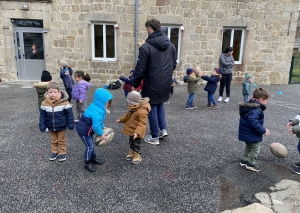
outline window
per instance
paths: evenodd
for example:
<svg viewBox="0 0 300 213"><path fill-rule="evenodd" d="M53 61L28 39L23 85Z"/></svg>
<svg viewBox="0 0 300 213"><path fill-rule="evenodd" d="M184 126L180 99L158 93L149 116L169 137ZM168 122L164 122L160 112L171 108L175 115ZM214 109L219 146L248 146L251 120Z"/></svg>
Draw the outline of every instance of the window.
<svg viewBox="0 0 300 213"><path fill-rule="evenodd" d="M111 61L115 61L117 60L116 53L116 29L114 28L114 24L108 24L107 24L96 23L92 24L92 59L94 60Z"/></svg>
<svg viewBox="0 0 300 213"><path fill-rule="evenodd" d="M229 28L225 28L223 29L223 33L222 50L229 46L233 47L233 57L235 61L236 64L241 64L242 62L242 57L244 41L244 36L245 30L240 28L233 28L235 29Z"/></svg>
<svg viewBox="0 0 300 213"><path fill-rule="evenodd" d="M163 26L162 25L161 30L164 34L166 34L170 41L175 47L177 56L177 63L179 63L180 59L180 51L181 31L179 26Z"/></svg>

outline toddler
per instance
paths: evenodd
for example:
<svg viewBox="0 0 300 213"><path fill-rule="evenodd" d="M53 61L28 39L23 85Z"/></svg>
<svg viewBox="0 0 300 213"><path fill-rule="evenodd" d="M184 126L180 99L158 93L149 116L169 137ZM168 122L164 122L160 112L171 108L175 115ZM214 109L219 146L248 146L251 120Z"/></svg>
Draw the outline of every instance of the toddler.
<svg viewBox="0 0 300 213"><path fill-rule="evenodd" d="M197 92L198 88L198 84L197 84L200 79L199 72L201 72L200 68L198 66L195 71L192 68L188 68L186 71L187 76L184 76L184 79L183 79L185 83L188 83L187 88L188 86L188 90L189 96L186 105L186 109L193 109L198 108L193 104L194 98L194 94Z"/></svg>
<svg viewBox="0 0 300 213"><path fill-rule="evenodd" d="M69 96L68 101L71 102L72 96L72 90L74 83L74 81L72 77L73 73L73 71L71 67L70 67L66 61L60 61L60 78L63 80L64 86L68 95Z"/></svg>
<svg viewBox="0 0 300 213"><path fill-rule="evenodd" d="M243 90L242 88L242 93L244 97L244 102L248 102L250 100L251 88L251 83L253 82L253 78L251 74L247 73L246 72L244 82L242 82Z"/></svg>

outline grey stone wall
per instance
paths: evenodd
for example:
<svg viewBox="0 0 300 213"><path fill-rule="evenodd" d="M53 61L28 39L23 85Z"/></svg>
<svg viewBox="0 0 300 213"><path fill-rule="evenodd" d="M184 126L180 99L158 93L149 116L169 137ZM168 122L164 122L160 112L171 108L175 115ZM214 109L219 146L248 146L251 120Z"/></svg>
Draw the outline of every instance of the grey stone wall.
<svg viewBox="0 0 300 213"><path fill-rule="evenodd" d="M186 69L198 63L203 71L210 72L213 68L218 66L218 61L221 51L223 27L242 27L246 29L243 57L243 62L234 67L234 83L242 82L245 71L254 74L257 84L286 84L288 81L290 64L297 26L299 1L293 0L205 0L139 0L139 43L143 43L147 37L144 25L147 19L156 18L163 24L183 25L185 29L182 35L181 51L180 60L175 71L178 79L182 80ZM63 59L67 61L76 70L83 70L91 74L94 82L107 83L115 79L116 74L128 74L130 70L134 68L134 31L135 9L134 0L115 0L107 1L85 0L54 0L50 3L45 1L38 2L0 1L0 12L0 38L0 79L17 80L13 36L13 27L10 18L41 19L44 23L44 28L49 31L44 35L46 59L46 67L52 74L54 79L59 80L59 71L58 62ZM115 22L120 26L117 32L117 62L101 62L92 60L91 43L91 28L88 22L96 22L104 21ZM21 10L21 5L26 2L29 6L29 11Z"/></svg>

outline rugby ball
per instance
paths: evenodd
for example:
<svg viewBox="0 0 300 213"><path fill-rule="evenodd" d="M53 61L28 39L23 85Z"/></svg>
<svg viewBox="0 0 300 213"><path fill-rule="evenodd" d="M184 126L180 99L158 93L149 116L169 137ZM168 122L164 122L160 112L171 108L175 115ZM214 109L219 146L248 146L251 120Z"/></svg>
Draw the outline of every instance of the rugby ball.
<svg viewBox="0 0 300 213"><path fill-rule="evenodd" d="M104 146L111 142L113 140L114 134L114 130L111 128L104 127L104 129L103 130L106 135L106 139L104 140L100 140L100 137L102 136L96 135L94 142L95 140L95 145L98 146Z"/></svg>
<svg viewBox="0 0 300 213"><path fill-rule="evenodd" d="M270 144L270 150L272 154L278 158L286 158L288 155L288 151L286 147L280 143L274 143Z"/></svg>

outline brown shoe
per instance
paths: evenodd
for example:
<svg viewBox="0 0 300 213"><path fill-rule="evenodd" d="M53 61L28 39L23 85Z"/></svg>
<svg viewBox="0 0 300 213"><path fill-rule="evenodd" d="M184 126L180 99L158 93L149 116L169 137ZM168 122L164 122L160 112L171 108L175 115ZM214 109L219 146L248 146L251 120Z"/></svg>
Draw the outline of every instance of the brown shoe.
<svg viewBox="0 0 300 213"><path fill-rule="evenodd" d="M125 160L132 160L132 159L134 156L134 151L130 149L128 154L126 155Z"/></svg>
<svg viewBox="0 0 300 213"><path fill-rule="evenodd" d="M211 109L216 110L214 109L218 109L217 103L216 105L215 103Z"/></svg>
<svg viewBox="0 0 300 213"><path fill-rule="evenodd" d="M205 107L210 108L212 107L211 104L206 104L208 105Z"/></svg>
<svg viewBox="0 0 300 213"><path fill-rule="evenodd" d="M135 152L134 151L134 155L131 162L133 164L138 164L141 160L142 162L142 159L139 153Z"/></svg>

